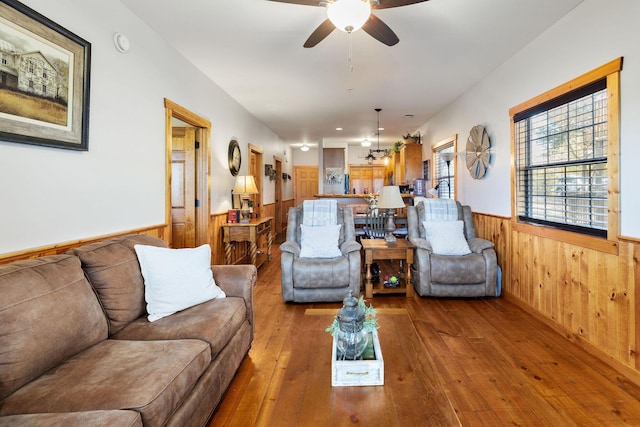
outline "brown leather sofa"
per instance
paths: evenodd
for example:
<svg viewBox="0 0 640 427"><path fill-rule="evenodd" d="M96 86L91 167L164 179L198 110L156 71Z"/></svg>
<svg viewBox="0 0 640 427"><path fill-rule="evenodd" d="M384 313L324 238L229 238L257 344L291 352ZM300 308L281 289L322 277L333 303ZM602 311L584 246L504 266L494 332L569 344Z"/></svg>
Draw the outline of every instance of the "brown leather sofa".
<svg viewBox="0 0 640 427"><path fill-rule="evenodd" d="M133 235L81 247L68 254L50 256L0 265L0 426L32 425L45 426L202 426L206 424L251 346L254 331L253 290L256 279L256 269L253 265L211 266L216 284L225 291L227 298L211 300L150 323L145 316L144 283L134 248L135 244L166 246L161 239L140 235Z"/></svg>

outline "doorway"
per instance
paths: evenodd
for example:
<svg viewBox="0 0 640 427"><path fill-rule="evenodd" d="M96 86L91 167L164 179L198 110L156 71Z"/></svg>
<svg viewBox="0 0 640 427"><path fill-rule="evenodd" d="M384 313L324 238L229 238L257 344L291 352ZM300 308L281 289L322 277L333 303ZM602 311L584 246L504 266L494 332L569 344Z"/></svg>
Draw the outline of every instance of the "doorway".
<svg viewBox="0 0 640 427"><path fill-rule="evenodd" d="M199 116L165 98L166 175L165 212L169 245L173 248L195 247L208 243L210 203L209 191L210 161L209 142L211 125L209 121Z"/></svg>
<svg viewBox="0 0 640 427"><path fill-rule="evenodd" d="M275 210L274 214L275 218L275 233L276 239L283 231L285 226L283 217L282 206L282 185L283 181L282 172L282 159L274 155L274 164L276 173L275 188Z"/></svg>
<svg viewBox="0 0 640 427"><path fill-rule="evenodd" d="M318 166L294 166L294 176L293 180L294 186L294 194L295 206L299 206L305 200L313 200L318 192L319 185L318 184Z"/></svg>
<svg viewBox="0 0 640 427"><path fill-rule="evenodd" d="M262 208L262 200L263 182L262 177L263 153L262 149L252 144L248 144L249 154L249 159L248 174L253 176L258 190L258 194L251 195L250 199L253 205L253 218L262 218L261 212Z"/></svg>

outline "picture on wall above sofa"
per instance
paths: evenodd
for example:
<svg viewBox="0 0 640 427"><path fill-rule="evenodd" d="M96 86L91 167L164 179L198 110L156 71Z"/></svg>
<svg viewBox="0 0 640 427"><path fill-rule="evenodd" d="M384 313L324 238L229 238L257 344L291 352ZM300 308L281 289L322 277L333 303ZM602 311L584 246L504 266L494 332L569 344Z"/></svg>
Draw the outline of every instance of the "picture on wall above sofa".
<svg viewBox="0 0 640 427"><path fill-rule="evenodd" d="M4 100L0 105L0 140L84 151L88 150L89 89L90 61L90 43L17 1L13 0L0 0L0 97Z"/></svg>

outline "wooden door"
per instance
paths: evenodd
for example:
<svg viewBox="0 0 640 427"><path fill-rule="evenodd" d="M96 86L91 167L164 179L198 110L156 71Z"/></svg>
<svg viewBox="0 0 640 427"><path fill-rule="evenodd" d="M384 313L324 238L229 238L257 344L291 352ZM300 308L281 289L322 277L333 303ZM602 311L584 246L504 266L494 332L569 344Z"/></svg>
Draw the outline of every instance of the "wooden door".
<svg viewBox="0 0 640 427"><path fill-rule="evenodd" d="M286 226L285 219L282 210L282 162L279 158L274 157L274 161L276 173L275 192L275 234L277 235L281 233Z"/></svg>
<svg viewBox="0 0 640 427"><path fill-rule="evenodd" d="M295 205L298 206L305 200L311 200L315 199L314 195L318 193L318 166L294 166L294 173L293 181L294 187L294 195Z"/></svg>
<svg viewBox="0 0 640 427"><path fill-rule="evenodd" d="M253 205L253 213L252 218L261 218L262 198L262 177L263 179L262 166L263 162L262 153L258 148L250 144L249 145L249 168L248 174L253 176L259 193L250 196L250 199Z"/></svg>
<svg viewBox="0 0 640 427"><path fill-rule="evenodd" d="M194 248L196 235L195 231L196 221L195 215L196 201L195 147L195 128L189 127L172 127L172 158L171 162L172 170L171 201L172 227L172 248Z"/></svg>

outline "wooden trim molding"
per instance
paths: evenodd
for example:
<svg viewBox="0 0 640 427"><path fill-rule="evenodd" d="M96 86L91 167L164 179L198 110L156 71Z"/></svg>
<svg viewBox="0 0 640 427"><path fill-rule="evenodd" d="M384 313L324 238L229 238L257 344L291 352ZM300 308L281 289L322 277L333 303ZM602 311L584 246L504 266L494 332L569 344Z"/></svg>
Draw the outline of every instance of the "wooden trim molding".
<svg viewBox="0 0 640 427"><path fill-rule="evenodd" d="M97 242L107 240L132 234L143 234L160 238L168 242L167 235L170 231L170 227L166 224L161 224L104 235L49 245L36 248L26 249L21 251L10 253L0 255L0 264L4 264L18 260L35 258L43 256L62 254L78 247Z"/></svg>

